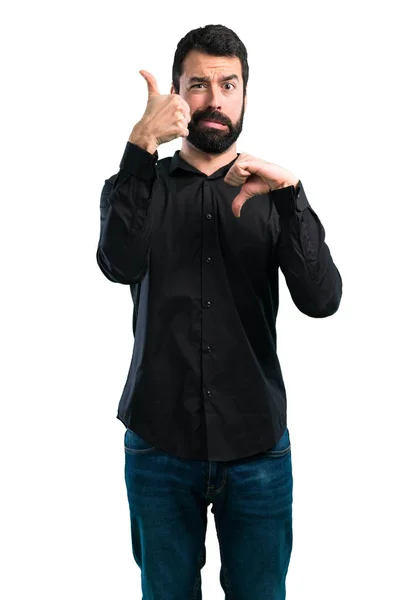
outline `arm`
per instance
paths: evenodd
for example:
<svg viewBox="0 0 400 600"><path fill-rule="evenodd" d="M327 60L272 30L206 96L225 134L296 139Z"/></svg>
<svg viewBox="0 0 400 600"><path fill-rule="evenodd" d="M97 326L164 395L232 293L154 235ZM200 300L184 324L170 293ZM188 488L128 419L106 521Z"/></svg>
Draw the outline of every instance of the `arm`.
<svg viewBox="0 0 400 600"><path fill-rule="evenodd" d="M333 261L328 247L325 241L325 230L317 215L308 202L300 179L296 187L292 185L269 192L279 217L280 232L277 243L277 255L279 265L285 277L292 299L299 310L308 316L318 318L330 316L338 310L342 294L342 281L341 276Z"/></svg>
<svg viewBox="0 0 400 600"><path fill-rule="evenodd" d="M141 143L138 139L137 143L127 142L124 154L120 164L120 171L105 181L101 194L100 205L100 235L96 255L97 264L105 276L111 281L123 284L137 283L143 278L147 270L150 247L152 220L152 208L151 199L152 189L157 176L155 166L158 159L157 150L152 154L155 147Z"/></svg>

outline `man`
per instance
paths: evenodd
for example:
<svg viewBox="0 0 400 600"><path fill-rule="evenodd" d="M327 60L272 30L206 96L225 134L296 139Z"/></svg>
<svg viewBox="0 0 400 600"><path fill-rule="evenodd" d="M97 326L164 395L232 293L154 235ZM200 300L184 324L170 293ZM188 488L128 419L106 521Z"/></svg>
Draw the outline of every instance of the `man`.
<svg viewBox="0 0 400 600"><path fill-rule="evenodd" d="M285 583L292 547L292 498L293 484L290 441L286 417L286 392L276 351L276 319L278 308L278 268L282 270L295 305L305 314L319 319L334 314L340 303L343 283L326 244L324 228L307 199L301 181L286 169L246 153L236 153L236 141L242 129L247 97L248 64L246 48L235 33L222 25L210 25L189 32L179 43L175 55L170 94L162 95L151 72L140 71L148 86L147 110L132 131L117 173L105 181L101 197L101 230L97 253L98 266L109 280L130 286L134 306L133 325L135 340L131 364L116 416L125 424L125 476L130 512L133 555L142 572L143 600L201 600L201 569L206 561L207 506L212 503L221 554L220 582L228 600L284 600ZM182 147L173 156L158 160L157 146L182 136Z"/></svg>

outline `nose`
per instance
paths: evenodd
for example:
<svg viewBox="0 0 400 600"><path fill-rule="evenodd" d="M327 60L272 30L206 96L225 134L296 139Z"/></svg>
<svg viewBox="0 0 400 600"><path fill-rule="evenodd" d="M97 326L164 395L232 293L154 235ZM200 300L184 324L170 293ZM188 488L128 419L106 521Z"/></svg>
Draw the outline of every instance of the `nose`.
<svg viewBox="0 0 400 600"><path fill-rule="evenodd" d="M218 84L214 86L209 86L208 91L209 110L210 109L220 111L222 110L221 99L222 92L220 88L219 84Z"/></svg>

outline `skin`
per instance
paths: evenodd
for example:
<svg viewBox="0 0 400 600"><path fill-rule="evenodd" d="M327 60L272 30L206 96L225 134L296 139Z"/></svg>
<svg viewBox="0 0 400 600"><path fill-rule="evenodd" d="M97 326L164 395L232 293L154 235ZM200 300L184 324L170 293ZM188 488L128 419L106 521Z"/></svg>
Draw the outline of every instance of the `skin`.
<svg viewBox="0 0 400 600"><path fill-rule="evenodd" d="M193 50L187 54L183 63L183 73L180 78L179 94L186 101L190 108L189 136L183 137L180 156L187 162L208 176L237 157L224 180L227 184L241 187L240 192L233 200L232 209L235 216L239 217L242 206L250 197L283 188L291 185L296 186L299 180L294 174L280 166L263 160L246 153L241 153L237 156L236 141L242 130L244 114L247 106L247 93L243 95L244 90L241 63L239 57L226 57L212 56ZM200 120L207 117L213 117L228 125L225 129L208 128ZM190 82L190 77L209 77L207 82ZM226 76L236 74L238 79L220 80ZM170 94L176 93L172 84Z"/></svg>
<svg viewBox="0 0 400 600"><path fill-rule="evenodd" d="M247 94L243 98L243 84L241 63L239 57L224 57L212 56L192 50L187 55L183 63L183 73L180 78L179 95L189 104L191 120L188 125L189 135L182 140L182 148L179 154L184 160L206 174L210 175L237 157L236 141L242 129L244 113L247 105ZM208 128L201 122L201 118L209 116L220 119L228 126L224 130ZM188 81L194 76L211 78L209 82L192 82ZM220 81L221 77L236 74L238 78L227 81ZM176 93L172 84L170 94Z"/></svg>

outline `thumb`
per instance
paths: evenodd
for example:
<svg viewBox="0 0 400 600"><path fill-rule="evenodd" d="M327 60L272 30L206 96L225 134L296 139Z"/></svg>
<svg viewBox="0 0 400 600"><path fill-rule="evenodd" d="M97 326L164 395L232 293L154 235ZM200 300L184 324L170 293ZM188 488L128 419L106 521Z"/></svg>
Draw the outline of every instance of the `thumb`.
<svg viewBox="0 0 400 600"><path fill-rule="evenodd" d="M248 184L244 184L241 189L238 195L233 199L232 204L232 209L236 217L236 212L238 212L238 216L240 216L240 212L243 205L248 199L255 195L255 192L250 190Z"/></svg>
<svg viewBox="0 0 400 600"><path fill-rule="evenodd" d="M147 83L148 89L148 95L149 99L152 95L160 95L159 89L156 80L153 75L149 72L144 70L140 70L139 73L143 76Z"/></svg>
<svg viewBox="0 0 400 600"><path fill-rule="evenodd" d="M254 195L254 194L245 189L244 190L245 186L243 186L239 194L234 198L233 202L235 206L240 207L250 198Z"/></svg>

